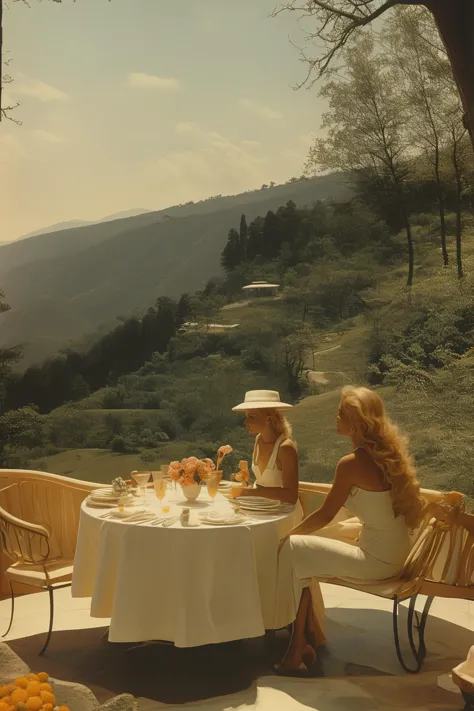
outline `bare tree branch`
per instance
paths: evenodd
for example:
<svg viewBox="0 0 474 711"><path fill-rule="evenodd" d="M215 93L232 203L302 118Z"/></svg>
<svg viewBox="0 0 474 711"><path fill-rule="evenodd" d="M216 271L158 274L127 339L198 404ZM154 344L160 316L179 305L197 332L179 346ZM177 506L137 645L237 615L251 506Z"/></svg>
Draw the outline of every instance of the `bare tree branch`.
<svg viewBox="0 0 474 711"><path fill-rule="evenodd" d="M7 119L18 125L22 125L22 122L12 117L9 113L19 106L19 103L9 106L3 106L3 88L5 84L12 83L13 79L10 75L3 75L3 67L8 65L13 60L4 58L3 43L3 9L9 7L4 0L0 0L0 123L3 119ZM20 2L30 8L30 3L26 0L13 0L14 4ZM51 0L52 2L61 3L63 0Z"/></svg>

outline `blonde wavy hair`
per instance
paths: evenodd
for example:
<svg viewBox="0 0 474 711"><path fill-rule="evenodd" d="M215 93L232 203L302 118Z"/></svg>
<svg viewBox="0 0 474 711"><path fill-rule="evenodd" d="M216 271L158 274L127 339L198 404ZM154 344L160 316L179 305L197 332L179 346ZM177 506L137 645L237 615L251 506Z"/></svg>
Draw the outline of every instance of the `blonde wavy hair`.
<svg viewBox="0 0 474 711"><path fill-rule="evenodd" d="M420 486L407 446L407 440L386 414L383 402L377 393L367 388L348 387L343 390L340 408L341 413L350 425L354 443L365 450L382 471L386 482L391 488L392 503L395 516L403 515L409 528L414 529L419 525L423 517L424 502L420 494Z"/></svg>
<svg viewBox="0 0 474 711"><path fill-rule="evenodd" d="M284 435L288 439L292 439L292 428L289 422L283 413L279 410L272 408L267 409L263 409L261 410L269 419L271 425L275 432L279 436Z"/></svg>

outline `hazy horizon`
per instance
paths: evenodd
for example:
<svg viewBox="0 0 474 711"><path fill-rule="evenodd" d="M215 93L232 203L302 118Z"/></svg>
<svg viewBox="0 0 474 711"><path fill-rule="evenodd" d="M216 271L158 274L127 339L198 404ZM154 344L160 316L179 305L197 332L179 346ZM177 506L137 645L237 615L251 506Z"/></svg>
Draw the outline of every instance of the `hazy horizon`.
<svg viewBox="0 0 474 711"><path fill-rule="evenodd" d="M15 81L6 88L5 104L21 102L13 116L24 123L20 127L8 121L0 123L0 148L4 162L0 186L6 198L0 218L0 240L9 240L57 223L73 220L95 221L114 213L137 208L155 210L217 194L236 194L273 181L279 183L301 174L313 132L317 131L322 107L316 89L295 91L293 87L304 77L305 69L289 39L301 44L304 38L296 16L284 13L275 19L269 17L276 0L203 0L197 7L189 0L176 4L168 0L116 0L80 0L64 3L13 4L4 14L4 47L12 61L8 69Z"/></svg>

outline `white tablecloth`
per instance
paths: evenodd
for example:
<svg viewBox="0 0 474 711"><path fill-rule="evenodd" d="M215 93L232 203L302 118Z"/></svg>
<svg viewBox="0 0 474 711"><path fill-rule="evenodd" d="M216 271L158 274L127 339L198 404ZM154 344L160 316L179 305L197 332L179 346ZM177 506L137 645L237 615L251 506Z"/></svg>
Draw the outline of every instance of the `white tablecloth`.
<svg viewBox="0 0 474 711"><path fill-rule="evenodd" d="M111 618L109 637L110 642L136 642L152 640L169 640L179 647L190 647L262 636L266 630L282 628L294 620L299 599L294 587L290 561L286 555L277 557L279 541L300 519L299 511L279 516L255 517L245 525L221 527L212 526L182 527L179 522L168 528L103 519L104 510L89 507L85 501L82 507L72 586L72 597L91 597L91 616L97 618ZM196 505L195 513L203 511L202 504L211 505L205 488ZM152 491L148 491L146 505L159 511L160 504ZM172 512L179 513L180 507L187 504L178 490ZM215 502L218 509L229 507L229 503L219 494Z"/></svg>

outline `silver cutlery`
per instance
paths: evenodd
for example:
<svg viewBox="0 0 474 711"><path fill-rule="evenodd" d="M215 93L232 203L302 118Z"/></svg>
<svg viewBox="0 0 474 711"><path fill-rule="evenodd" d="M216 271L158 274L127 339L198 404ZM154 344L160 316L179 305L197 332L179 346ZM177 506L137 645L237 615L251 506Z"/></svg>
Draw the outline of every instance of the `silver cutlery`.
<svg viewBox="0 0 474 711"><path fill-rule="evenodd" d="M165 520L165 517L157 517L155 516L150 519L146 519L140 522L140 524L146 523L146 524L155 526L156 525L160 525L158 524Z"/></svg>
<svg viewBox="0 0 474 711"><path fill-rule="evenodd" d="M161 525L163 527L168 527L172 525L178 521L180 517L178 516L176 516L164 521Z"/></svg>

